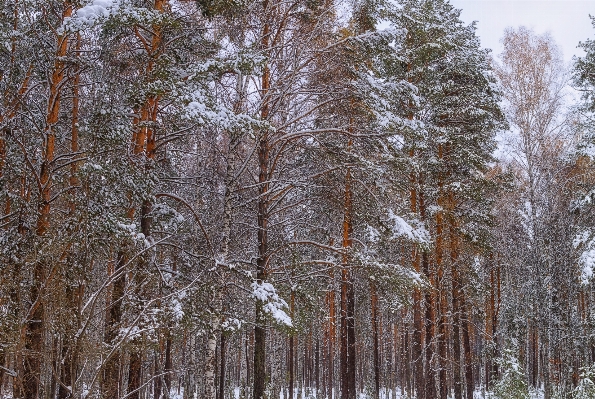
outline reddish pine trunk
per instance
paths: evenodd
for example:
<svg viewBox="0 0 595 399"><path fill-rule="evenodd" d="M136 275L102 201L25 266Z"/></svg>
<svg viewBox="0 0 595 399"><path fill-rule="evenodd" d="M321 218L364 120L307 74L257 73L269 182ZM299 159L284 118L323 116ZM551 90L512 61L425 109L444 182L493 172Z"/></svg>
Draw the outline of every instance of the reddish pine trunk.
<svg viewBox="0 0 595 399"><path fill-rule="evenodd" d="M348 168L346 175L345 186L345 194L342 247L344 251L342 268L341 291L341 338L340 342L341 394L341 399L354 399L356 394L355 387L355 336L354 313L354 298L353 283L350 271L348 268L348 257L347 252L351 248L352 220L352 199L351 176L351 170ZM351 148L351 139L348 145Z"/></svg>
<svg viewBox="0 0 595 399"><path fill-rule="evenodd" d="M434 367L433 368L434 346L436 318L435 311L435 280L434 275L430 267L428 252L423 250L422 255L422 268L425 275L432 285L425 295L425 345L424 349L425 355L425 372L424 376L425 388L425 399L436 399L437 395L436 391ZM423 193L419 194L419 206L421 219L425 221L426 213L425 203Z"/></svg>
<svg viewBox="0 0 595 399"><path fill-rule="evenodd" d="M62 95L61 91L65 75L65 65L63 59L67 53L69 41L67 35L58 35L55 59L50 80L48 104L47 108L44 146L41 154L42 158L39 176L39 184L41 188L36 232L39 237L46 235L50 225L50 208L52 181L51 165L55 155L55 140L56 136L55 125L58 121ZM41 362L43 350L43 335L45 312L43 300L43 289L46 277L46 268L43 262L39 261L34 265L33 282L30 293L30 300L33 305L26 322L25 345L26 352L24 357L23 374L24 399L38 399L41 370ZM72 4L67 1L63 3L64 10L62 15L62 19L72 16Z"/></svg>
<svg viewBox="0 0 595 399"><path fill-rule="evenodd" d="M461 289L460 277L457 263L458 261L458 240L455 222L451 214L449 226L450 240L450 257L451 267L452 289L453 321L453 340L452 338L454 363L453 364L454 399L462 399L461 363L460 327L461 323L461 307L460 303ZM454 206L451 193L450 198L451 206Z"/></svg>
<svg viewBox="0 0 595 399"><path fill-rule="evenodd" d="M425 391L423 365L422 350L422 339L423 323L421 313L421 303L422 297L421 290L416 287L413 293L413 339L411 344L412 348L412 359L414 367L413 373L415 392L416 397L421 399L425 397ZM417 181L415 173L411 173L410 180L411 187L410 192L410 209L413 214L418 213L417 194ZM416 273L421 273L419 248L413 248L412 252L413 268ZM410 157L414 156L413 148L410 152ZM410 115L409 119L414 118Z"/></svg>
<svg viewBox="0 0 595 399"><path fill-rule="evenodd" d="M447 377L447 329L448 303L447 292L444 280L443 249L443 244L444 240L443 233L443 214L440 210L436 215L436 244L435 251L437 271L437 277L436 286L438 290L439 299L438 304L440 313L440 317L438 323L438 335L437 340L439 357L438 361L439 369L439 395L440 399L446 399L448 394ZM443 202L440 197L437 205L444 206ZM442 147L439 145L439 156L442 157ZM440 189L442 191L442 181L439 181Z"/></svg>
<svg viewBox="0 0 595 399"><path fill-rule="evenodd" d="M267 280L268 252L268 212L269 200L268 196L269 188L269 158L270 154L269 141L269 132L265 131L259 142L258 149L259 178L258 214L257 219L258 231L257 236L258 248L257 271L257 283L261 284ZM253 399L263 399L265 392L265 384L267 379L266 370L266 321L263 301L257 300L256 304L254 336L254 370ZM269 66L265 65L261 81L261 90L263 101L261 117L264 121L269 119L269 107L270 71ZM268 50L269 44L270 26L268 22L264 24L261 46L264 51ZM265 0L263 6L264 13L268 12L268 1Z"/></svg>

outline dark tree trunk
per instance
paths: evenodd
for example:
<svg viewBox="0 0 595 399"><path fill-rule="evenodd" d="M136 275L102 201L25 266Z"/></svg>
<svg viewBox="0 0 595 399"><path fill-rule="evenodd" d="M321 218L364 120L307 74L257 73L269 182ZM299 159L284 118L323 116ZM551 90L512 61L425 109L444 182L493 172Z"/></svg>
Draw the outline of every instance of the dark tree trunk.
<svg viewBox="0 0 595 399"><path fill-rule="evenodd" d="M225 381L226 375L225 377L226 361L226 349L227 339L226 335L225 335L222 330L220 338L220 357L219 380L219 390L218 399L224 399L225 385Z"/></svg>
<svg viewBox="0 0 595 399"><path fill-rule="evenodd" d="M375 398L378 399L380 395L380 369L379 346L378 321L378 299L374 283L371 283L371 303L372 323L374 355L374 370L375 394Z"/></svg>
<svg viewBox="0 0 595 399"><path fill-rule="evenodd" d="M161 376L160 359L160 351L156 351L154 355L155 356L154 361L154 376L153 391L153 395L154 399L160 399L162 394L163 382L163 376Z"/></svg>
<svg viewBox="0 0 595 399"><path fill-rule="evenodd" d="M435 326L435 298L434 287L431 287L425 296L426 309L425 316L425 382L425 399L437 399L435 372L433 365L434 348ZM430 271L430 267L428 259L428 255L425 251L422 255L422 263L424 272L430 282L434 280Z"/></svg>
<svg viewBox="0 0 595 399"><path fill-rule="evenodd" d="M316 339L315 350L315 380L316 394L318 394L320 390L320 384L319 386L320 380L320 343L318 338Z"/></svg>
<svg viewBox="0 0 595 399"><path fill-rule="evenodd" d="M454 399L462 399L461 363L460 327L460 311L459 296L460 288L458 280L458 274L455 270L456 266L452 265L453 273L452 292L453 298L453 335L452 340L454 361L453 363Z"/></svg>
<svg viewBox="0 0 595 399"><path fill-rule="evenodd" d="M167 335L165 353L165 360L164 371L165 373L164 378L166 393L166 398L170 397L172 377L173 364L172 355L172 341L171 332L168 330Z"/></svg>
<svg viewBox="0 0 595 399"><path fill-rule="evenodd" d="M356 358L356 347L355 324L355 302L354 283L352 279L350 279L348 290L348 313L347 318L348 326L348 360L349 390L350 398L355 399L356 395L356 365L357 367Z"/></svg>
<svg viewBox="0 0 595 399"><path fill-rule="evenodd" d="M257 238L258 246L257 273L257 283L261 284L267 280L268 246L268 221L269 191L269 158L270 154L269 141L269 132L265 131L258 144L259 182L259 188L257 224L258 228ZM253 399L260 399L264 397L267 379L266 368L266 320L263 301L257 300L256 305L254 336L254 356L253 361L254 367ZM270 71L269 66L265 64L261 80L261 94L265 99L261 111L261 118L266 121L269 117L269 105L267 97L270 87ZM263 26L262 49L268 52L271 27L267 21ZM269 13L267 0L263 4L263 14Z"/></svg>
<svg viewBox="0 0 595 399"><path fill-rule="evenodd" d="M473 371L473 362L471 348L469 319L468 321L466 306L464 292L461 290L460 300L460 304L462 323L462 329L465 364L465 373L466 395L466 399L473 399L474 386Z"/></svg>
<svg viewBox="0 0 595 399"><path fill-rule="evenodd" d="M34 282L30 292L30 300L32 307L26 325L25 349L26 353L24 357L23 396L26 399L39 399L39 388L41 369L41 360L43 357L43 331L44 307L41 295L41 285L45 278L45 269L42 263L38 262L35 266L34 271Z"/></svg>
<svg viewBox="0 0 595 399"><path fill-rule="evenodd" d="M127 262L126 257L123 252L118 252L114 274L118 275L113 284L109 307L108 310L106 331L104 341L108 345L113 345L120 326L122 315L121 303L124 295L126 276L122 269ZM120 398L120 351L116 350L107 360L105 364L102 382L102 388L103 396L107 398Z"/></svg>
<svg viewBox="0 0 595 399"><path fill-rule="evenodd" d="M127 398L134 399L140 399L141 376L142 368L142 363L141 354L139 350L135 350L131 352L129 364Z"/></svg>
<svg viewBox="0 0 595 399"><path fill-rule="evenodd" d="M343 258L341 285L341 312L340 316L341 320L340 360L341 372L341 399L351 399L355 398L355 335L354 312L354 289L351 274L348 268L348 257L347 252L351 247L352 221L352 199L351 176L351 171L349 168L346 173L345 184L343 234L342 247L345 252ZM350 140L348 147L352 145Z"/></svg>

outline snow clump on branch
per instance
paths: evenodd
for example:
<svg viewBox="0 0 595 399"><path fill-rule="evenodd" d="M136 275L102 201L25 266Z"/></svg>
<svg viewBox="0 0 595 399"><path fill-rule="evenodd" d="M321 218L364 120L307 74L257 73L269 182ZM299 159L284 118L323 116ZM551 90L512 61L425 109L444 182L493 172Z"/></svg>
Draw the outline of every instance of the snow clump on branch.
<svg viewBox="0 0 595 399"><path fill-rule="evenodd" d="M64 33L64 31L79 31L89 27L92 27L103 19L107 19L113 14L118 11L120 4L120 0L93 0L75 11L72 17L65 18L59 33Z"/></svg>
<svg viewBox="0 0 595 399"><path fill-rule="evenodd" d="M291 318L283 309L287 309L288 307L287 303L281 298L277 294L275 289L272 284L265 282L259 283L254 281L251 285L253 298L262 301L264 304L264 311L273 317L276 322L291 327L293 326Z"/></svg>
<svg viewBox="0 0 595 399"><path fill-rule="evenodd" d="M393 238L402 237L407 238L416 243L425 244L429 243L430 237L428 232L420 221L416 220L409 223L389 209L388 214L389 221L392 222L391 230L393 234Z"/></svg>

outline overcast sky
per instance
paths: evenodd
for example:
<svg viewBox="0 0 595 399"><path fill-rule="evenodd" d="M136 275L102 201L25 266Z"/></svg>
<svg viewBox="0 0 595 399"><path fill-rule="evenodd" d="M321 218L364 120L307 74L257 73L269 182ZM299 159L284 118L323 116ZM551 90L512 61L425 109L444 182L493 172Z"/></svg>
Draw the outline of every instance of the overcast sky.
<svg viewBox="0 0 595 399"><path fill-rule="evenodd" d="M493 49L495 55L499 54L502 48L500 42L504 29L509 26L515 27L522 25L531 28L537 33L543 33L549 31L562 50L565 60L569 62L573 55L583 56L582 50L576 48L579 41L583 41L588 38L595 39L595 30L592 26L588 14L595 15L595 0L451 0L452 5L462 10L461 19L468 23L477 21L477 32L484 47Z"/></svg>

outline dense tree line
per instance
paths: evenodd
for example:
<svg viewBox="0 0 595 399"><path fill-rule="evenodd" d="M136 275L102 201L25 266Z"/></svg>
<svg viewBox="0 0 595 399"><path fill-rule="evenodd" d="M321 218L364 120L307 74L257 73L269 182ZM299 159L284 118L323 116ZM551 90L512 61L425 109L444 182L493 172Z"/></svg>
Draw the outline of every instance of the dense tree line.
<svg viewBox="0 0 595 399"><path fill-rule="evenodd" d="M500 398L592 398L595 394L595 295L591 281L595 264L593 135L595 41L581 43L587 54L568 71L552 39L521 28L504 32L504 53L495 59L447 0L352 1L306 0L0 0L0 397L32 399L106 398L291 398L296 397L458 399L489 395ZM569 108L569 83L584 93L581 101Z"/></svg>

